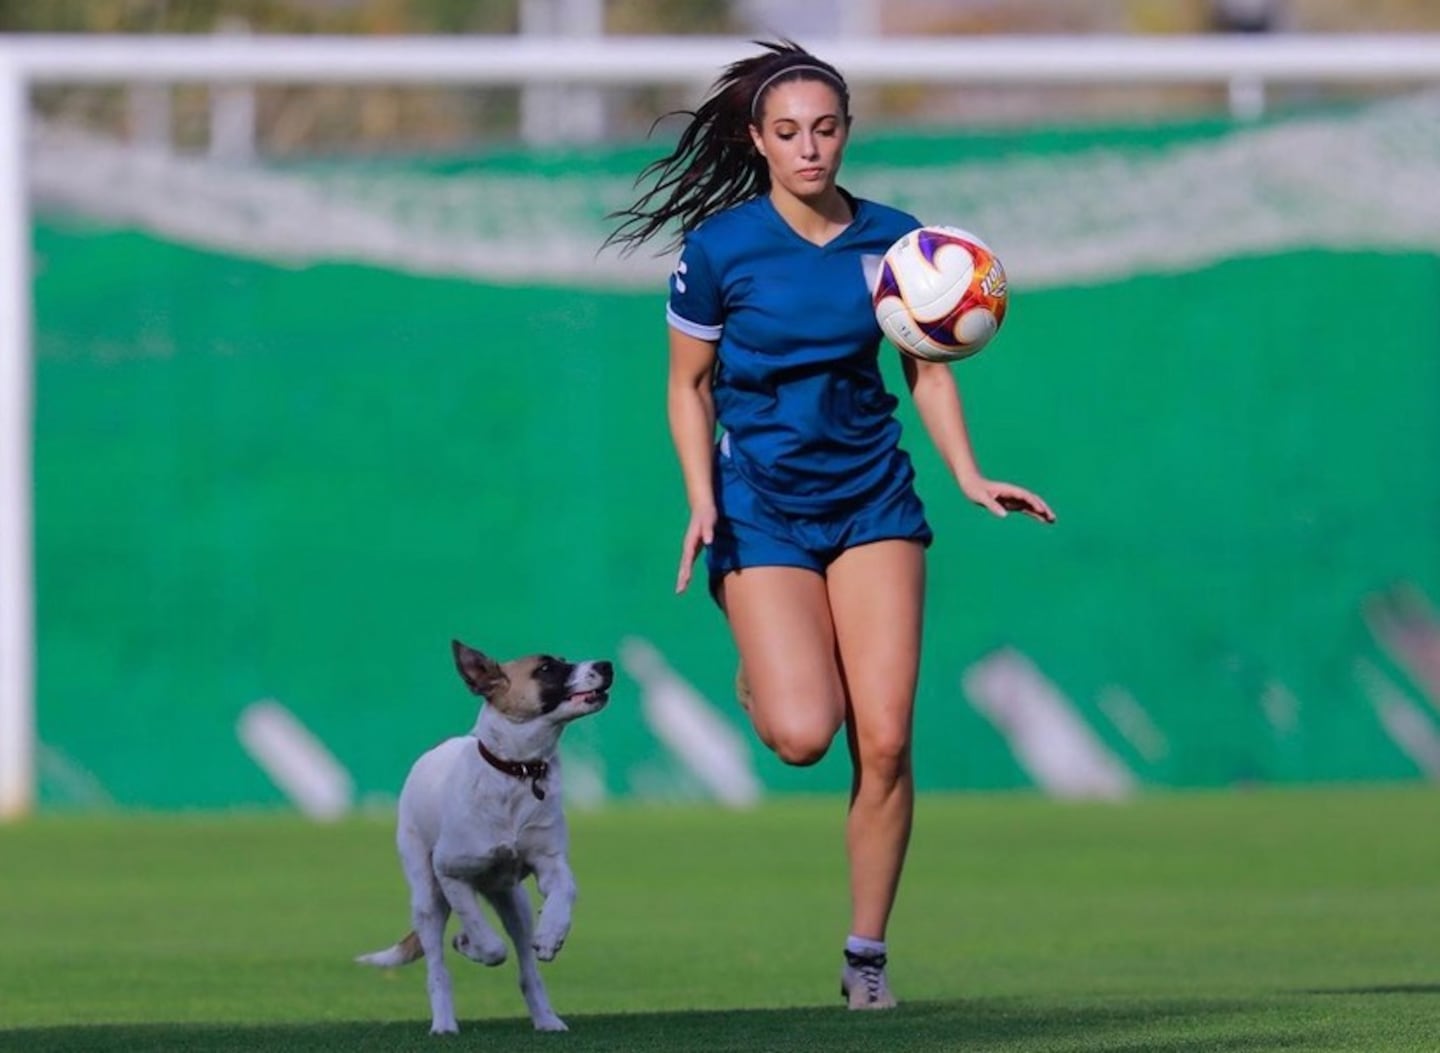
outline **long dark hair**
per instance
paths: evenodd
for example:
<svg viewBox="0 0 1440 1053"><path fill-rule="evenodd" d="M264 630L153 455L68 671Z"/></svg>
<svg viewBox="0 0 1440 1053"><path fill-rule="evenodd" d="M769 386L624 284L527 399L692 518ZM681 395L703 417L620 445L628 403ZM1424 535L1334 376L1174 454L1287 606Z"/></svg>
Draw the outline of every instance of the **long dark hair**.
<svg viewBox="0 0 1440 1053"><path fill-rule="evenodd" d="M776 84L806 79L829 83L839 95L842 113L849 118L849 92L841 73L790 40L777 42L758 42L767 52L732 63L717 80L698 109L677 111L664 115L689 117L673 152L645 166L636 181L637 186L653 179L653 183L630 208L608 214L607 219L620 221L601 246L620 245L624 254L632 251L678 219L679 231L666 249L674 248L685 234L709 216L771 189L767 163L754 149L748 126L759 121L765 97Z"/></svg>

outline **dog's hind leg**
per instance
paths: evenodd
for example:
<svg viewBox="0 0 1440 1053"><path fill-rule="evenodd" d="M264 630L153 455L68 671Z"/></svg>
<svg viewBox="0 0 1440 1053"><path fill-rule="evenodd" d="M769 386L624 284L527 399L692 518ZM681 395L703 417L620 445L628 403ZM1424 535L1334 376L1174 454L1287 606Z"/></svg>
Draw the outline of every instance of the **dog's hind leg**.
<svg viewBox="0 0 1440 1053"><path fill-rule="evenodd" d="M424 951L427 974L427 988L432 1010L432 1034L458 1033L458 1028L454 1008L451 976L444 961L444 928L448 910L438 906L415 914L414 923Z"/></svg>
<svg viewBox="0 0 1440 1053"><path fill-rule="evenodd" d="M429 854L419 841L410 844L402 843L402 864L411 889L411 917L413 928L423 950L427 974L427 988L432 1010L432 1034L458 1033L453 1001L452 981L444 960L444 930L451 910L431 868Z"/></svg>
<svg viewBox="0 0 1440 1053"><path fill-rule="evenodd" d="M532 943L532 906L524 884L516 884L510 890L486 894L515 946L519 973L520 988L536 1029L544 1031L565 1031L567 1027L551 1006L538 967L537 958Z"/></svg>

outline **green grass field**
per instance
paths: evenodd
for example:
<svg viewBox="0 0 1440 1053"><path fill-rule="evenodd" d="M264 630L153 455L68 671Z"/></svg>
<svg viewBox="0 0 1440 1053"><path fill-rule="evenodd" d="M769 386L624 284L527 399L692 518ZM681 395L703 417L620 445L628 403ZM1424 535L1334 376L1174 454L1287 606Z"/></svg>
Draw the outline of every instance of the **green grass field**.
<svg viewBox="0 0 1440 1053"><path fill-rule="evenodd" d="M460 1038L431 1039L422 966L387 972L351 964L352 955L387 945L407 930L406 897L385 817L317 827L286 816L49 816L0 831L0 1048L8 1050L425 1050L447 1048L606 1050L865 1051L1357 1051L1440 1050L1440 791L1413 787L1152 796L1123 806L1061 804L1031 796L924 797L919 806L911 860L891 934L893 983L904 1004L894 1014L847 1014L837 1001L838 948L846 923L838 799L786 799L743 814L697 807L631 808L572 814L572 859L582 890L567 948L545 971L553 1002L572 1028L566 1035L535 1035L525 1017L511 962L490 971L453 956Z"/></svg>

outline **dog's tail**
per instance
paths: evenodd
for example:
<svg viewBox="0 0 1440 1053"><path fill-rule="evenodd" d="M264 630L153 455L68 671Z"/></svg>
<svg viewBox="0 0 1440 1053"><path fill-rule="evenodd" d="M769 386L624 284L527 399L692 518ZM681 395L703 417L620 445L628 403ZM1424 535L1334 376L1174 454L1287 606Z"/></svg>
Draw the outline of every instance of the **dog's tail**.
<svg viewBox="0 0 1440 1053"><path fill-rule="evenodd" d="M423 957L423 950L418 936L412 931L391 947L372 953L359 956L354 960L358 963L382 967L397 967L409 964Z"/></svg>

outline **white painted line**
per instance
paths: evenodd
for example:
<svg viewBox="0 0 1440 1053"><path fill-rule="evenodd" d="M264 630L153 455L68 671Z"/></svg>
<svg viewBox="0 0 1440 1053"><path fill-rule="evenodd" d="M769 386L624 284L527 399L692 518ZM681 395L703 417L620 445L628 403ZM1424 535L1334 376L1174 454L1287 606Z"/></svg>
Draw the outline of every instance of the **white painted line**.
<svg viewBox="0 0 1440 1053"><path fill-rule="evenodd" d="M237 734L242 745L253 759L304 815L317 820L336 820L350 810L354 792L353 780L348 772L318 738L285 707L274 700L262 700L247 706L237 721Z"/></svg>
<svg viewBox="0 0 1440 1053"><path fill-rule="evenodd" d="M1411 759L1428 779L1440 782L1440 734L1421 708L1409 700L1402 691L1375 666L1365 660L1357 660L1354 673L1375 709L1381 725L1398 748Z"/></svg>
<svg viewBox="0 0 1440 1053"><path fill-rule="evenodd" d="M985 657L964 672L961 684L974 705L991 720L1008 742L1016 759L1041 789L1057 797L1115 799L1127 797L1135 790L1135 780L1127 768L1110 752L1076 710L1073 704L1023 653L1006 647Z"/></svg>
<svg viewBox="0 0 1440 1053"><path fill-rule="evenodd" d="M762 797L762 784L754 772L744 739L696 688L674 671L659 651L649 641L631 636L620 643L620 662L627 673L640 684L643 715L650 728L717 801L737 808L752 805Z"/></svg>

